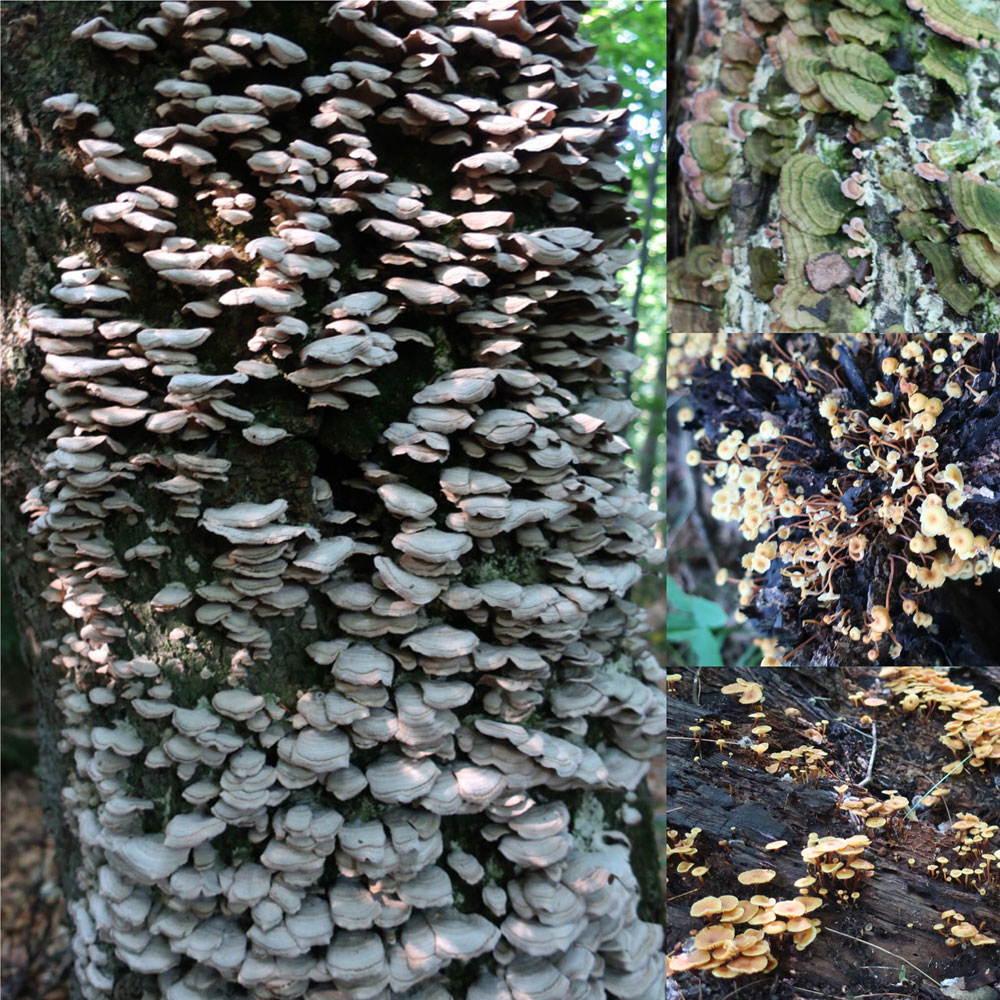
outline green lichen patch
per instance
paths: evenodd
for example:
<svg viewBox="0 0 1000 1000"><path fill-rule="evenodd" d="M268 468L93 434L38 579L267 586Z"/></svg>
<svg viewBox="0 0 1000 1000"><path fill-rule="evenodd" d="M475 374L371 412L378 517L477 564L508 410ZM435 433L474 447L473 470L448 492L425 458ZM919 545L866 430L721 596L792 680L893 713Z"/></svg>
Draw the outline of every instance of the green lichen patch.
<svg viewBox="0 0 1000 1000"><path fill-rule="evenodd" d="M920 65L932 78L940 80L947 84L956 95L965 95L969 88L964 74L967 62L966 50L938 36L934 36L928 40L926 55L920 60Z"/></svg>
<svg viewBox="0 0 1000 1000"><path fill-rule="evenodd" d="M932 266L940 293L954 310L963 316L967 316L977 302L980 292L978 286L964 284L959 280L955 260L951 251L947 246L925 240L919 240L914 243L918 251L925 256Z"/></svg>
<svg viewBox="0 0 1000 1000"><path fill-rule="evenodd" d="M851 11L835 10L829 15L829 25L841 35L868 46L875 46L884 50L890 47L895 33L899 28L898 22L891 16L884 15L869 17Z"/></svg>
<svg viewBox="0 0 1000 1000"><path fill-rule="evenodd" d="M777 174L790 155L794 146L793 142L786 139L779 138L763 130L757 130L748 137L744 145L744 156L750 165L763 173L772 174Z"/></svg>
<svg viewBox="0 0 1000 1000"><path fill-rule="evenodd" d="M970 9L970 5L960 0L917 0L916 4L926 25L937 33L972 46L977 45L981 39L986 42L1000 41L1000 22L997 18L996 4L992 4L983 11L990 10L992 17L977 13Z"/></svg>
<svg viewBox="0 0 1000 1000"><path fill-rule="evenodd" d="M851 206L851 202L841 194L840 182L834 172L825 166L817 156L801 153L791 157L781 169L781 211L786 218L804 232L819 236L832 234L838 231L845 215Z"/></svg>
<svg viewBox="0 0 1000 1000"><path fill-rule="evenodd" d="M887 188L898 196L908 210L915 211L939 207L940 201L933 186L929 183L905 170L895 170L886 172L883 181Z"/></svg>
<svg viewBox="0 0 1000 1000"><path fill-rule="evenodd" d="M994 250L1000 251L1000 185L982 181L971 174L956 173L949 178L949 191L953 207L959 220L966 229L979 231L986 234L993 246Z"/></svg>
<svg viewBox="0 0 1000 1000"><path fill-rule="evenodd" d="M901 236L908 241L927 240L937 243L945 242L949 234L948 227L930 212L905 210L900 212L896 220L896 226Z"/></svg>
<svg viewBox="0 0 1000 1000"><path fill-rule="evenodd" d="M905 11L901 0L839 0L843 5L861 14L872 17L884 14L896 17L903 15Z"/></svg>
<svg viewBox="0 0 1000 1000"><path fill-rule="evenodd" d="M829 48L829 61L838 69L844 70L856 76L876 83L885 82L893 79L895 75L891 67L883 57L863 46L851 43L834 47Z"/></svg>
<svg viewBox="0 0 1000 1000"><path fill-rule="evenodd" d="M832 105L842 111L855 115L863 121L871 121L881 109L887 93L876 84L847 72L837 71L821 73L817 79L820 91Z"/></svg>
<svg viewBox="0 0 1000 1000"><path fill-rule="evenodd" d="M726 128L705 122L694 122L689 132L688 151L702 170L710 172L723 171L736 153L736 148Z"/></svg>
<svg viewBox="0 0 1000 1000"><path fill-rule="evenodd" d="M991 289L996 289L1000 284L1000 253L994 250L987 237L978 233L963 233L958 236L959 252L966 269Z"/></svg>
<svg viewBox="0 0 1000 1000"><path fill-rule="evenodd" d="M976 159L980 152L989 147L988 139L980 135L970 135L964 132L957 132L947 139L943 139L933 144L928 151L929 158L938 166L945 170L949 171L957 166L969 163Z"/></svg>
<svg viewBox="0 0 1000 1000"><path fill-rule="evenodd" d="M797 50L791 54L782 67L782 71L788 84L800 94L807 94L817 89L817 77L830 68L830 61L820 52Z"/></svg>

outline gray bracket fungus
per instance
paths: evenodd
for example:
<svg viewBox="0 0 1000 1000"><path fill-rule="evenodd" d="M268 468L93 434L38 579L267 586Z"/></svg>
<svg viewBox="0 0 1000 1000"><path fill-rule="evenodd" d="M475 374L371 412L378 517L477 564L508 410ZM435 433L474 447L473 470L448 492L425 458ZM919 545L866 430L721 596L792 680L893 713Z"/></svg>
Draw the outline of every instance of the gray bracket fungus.
<svg viewBox="0 0 1000 1000"><path fill-rule="evenodd" d="M800 0L727 0L715 6L712 24L704 22L688 64L688 119L678 128L685 188L679 219L696 214L715 221L700 235L710 240L721 262L706 275L690 255L670 262L668 273L668 325L676 332L855 332L902 323L905 329L945 332L1000 328L1000 305L989 291L997 288L1000 162L994 152L1000 137L1000 7L980 0L838 0L821 6ZM843 255L855 272L848 282L808 281L804 268L828 253ZM762 203L767 174L779 174L778 198ZM848 213L862 223L846 225Z"/></svg>
<svg viewBox="0 0 1000 1000"><path fill-rule="evenodd" d="M623 430L636 412L614 377L638 363L621 346L626 314L612 303L630 221L616 149L624 112L612 109L618 93L575 36L578 5L489 2L449 8L419 0L347 0L330 4L322 23L340 56L325 75L306 75L307 50L291 39L256 30L250 1L207 8L170 0L128 33L99 16L78 27L73 38L134 63L165 45L189 65L155 86L156 111L130 143L77 92L42 102L96 193L83 219L129 255L120 270L81 252L56 262L62 280L26 315L60 429L23 509L53 582L44 595L71 619L51 642L74 772L62 798L82 856L71 904L75 975L84 998L110 996L130 971L166 1000L233 996L339 998L652 998L663 985L662 927L639 919L640 892L626 836L575 817L561 798L613 792L627 824L640 816L631 803L665 730L662 672L644 644L641 610L625 597L650 549L653 514L625 468ZM345 486L314 474L301 485L253 476L298 440L279 406L262 413L258 386L278 377L308 411L348 410L390 384L409 385L410 407L366 451L350 487L368 499L351 508ZM428 383L400 374L403 350L434 350L424 317L448 324L455 359ZM446 169L449 201L400 163L392 146L405 136L407 150L431 142ZM538 198L564 224L522 233L506 198ZM279 698L269 684L296 656L328 680ZM147 323L145 289L171 287L182 316ZM745 35L728 42L731 69L752 75L755 43ZM726 156L707 136L715 179L705 189L722 204ZM463 94L450 59L476 66L475 96ZM232 71L266 72L266 80L226 94ZM284 632L309 636L293 654ZM412 459L427 472L411 487ZM126 605L146 631L126 626ZM432 209L431 200L476 211Z"/></svg>

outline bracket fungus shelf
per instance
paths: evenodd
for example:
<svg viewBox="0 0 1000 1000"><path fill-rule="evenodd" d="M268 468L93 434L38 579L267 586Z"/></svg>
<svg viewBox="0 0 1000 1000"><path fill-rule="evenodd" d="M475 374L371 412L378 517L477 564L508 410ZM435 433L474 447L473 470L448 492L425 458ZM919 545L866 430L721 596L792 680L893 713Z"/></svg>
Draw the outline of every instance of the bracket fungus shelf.
<svg viewBox="0 0 1000 1000"><path fill-rule="evenodd" d="M694 40L677 58L684 59L686 91L674 130L679 141L679 178L671 194L668 329L676 332L789 333L808 331L856 333L893 328L913 332L990 332L1000 330L1000 159L1000 5L984 0L766 0L715 0L687 6L690 33L678 27L674 37ZM853 272L842 281L817 283L813 270L815 260L832 252L843 256ZM765 284L760 275L764 258L771 274Z"/></svg>
<svg viewBox="0 0 1000 1000"><path fill-rule="evenodd" d="M52 125L44 140L88 197L51 266L59 282L17 317L49 409L36 484L23 503L54 624L42 647L61 679L57 700L68 773L61 806L80 852L69 905L75 975L82 997L377 999L655 997L665 974L657 883L641 879L642 781L663 746L663 672L645 644L643 611L627 597L651 556L654 513L635 487L622 431L637 413L618 377L638 363L624 347L633 318L616 301L615 272L632 258L626 173L616 160L627 123L618 88L577 33L581 2L365 0L286 4L165 2L92 17L64 39L115 84L92 102L87 74L63 93L37 95L31 114Z"/></svg>

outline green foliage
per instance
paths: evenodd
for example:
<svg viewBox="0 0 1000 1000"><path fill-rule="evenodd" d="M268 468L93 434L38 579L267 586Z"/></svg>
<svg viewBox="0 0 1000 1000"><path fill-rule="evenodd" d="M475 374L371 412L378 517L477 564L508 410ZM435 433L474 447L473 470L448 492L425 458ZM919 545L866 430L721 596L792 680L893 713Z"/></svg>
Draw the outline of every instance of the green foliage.
<svg viewBox="0 0 1000 1000"><path fill-rule="evenodd" d="M728 620L727 612L719 605L700 596L686 593L674 579L667 577L667 595L668 605L666 634L668 641L684 642L689 645L697 666L723 666L722 645ZM669 610L670 604L676 608L676 614Z"/></svg>
<svg viewBox="0 0 1000 1000"><path fill-rule="evenodd" d="M630 108L630 134L622 141L622 159L632 186L631 208L639 215L635 226L644 234L648 229L645 270L638 293L639 261L634 261L618 275L623 284L620 302L624 308L633 309L639 324L633 348L643 364L632 376L633 400L642 412L627 431L634 462L661 508L665 509L664 411L665 407L666 301L662 291L666 284L666 162L662 151L665 129L666 60L666 0L595 0L581 22L581 36L598 46L596 61L610 70L623 92L622 103ZM647 199L651 183L654 189L652 200Z"/></svg>

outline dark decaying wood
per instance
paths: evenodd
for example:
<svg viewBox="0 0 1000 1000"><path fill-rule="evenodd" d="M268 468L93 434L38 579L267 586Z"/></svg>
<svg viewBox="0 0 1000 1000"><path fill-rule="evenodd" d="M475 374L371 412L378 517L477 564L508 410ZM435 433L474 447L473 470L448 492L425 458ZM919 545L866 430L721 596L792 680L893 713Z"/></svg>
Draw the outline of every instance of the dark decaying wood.
<svg viewBox="0 0 1000 1000"><path fill-rule="evenodd" d="M871 782L860 788L870 758L871 738L842 713L854 713L845 691L869 686L871 670L747 669L737 673L764 686L765 705L744 706L718 690L735 679L737 671L689 669L668 702L667 829L701 828L698 862L711 868L703 886L668 861L668 952L678 951L689 934L705 924L688 913L692 903L703 895L730 893L745 899L758 890L779 898L795 898L793 882L807 873L800 852L810 833L847 837L859 832L837 808L836 786L848 781L850 794L881 796L894 765L906 765L907 737L897 738L898 715L876 718L878 741ZM866 856L876 868L856 907L841 907L829 902L811 914L824 924L817 940L801 954L789 946L774 949L780 964L773 974L741 990L740 997L838 995L872 994L876 988L892 989L904 967L908 983L890 995L916 997L927 987L940 996L932 981L965 976L967 986L1000 981L996 947L954 948L933 927L949 907L996 931L999 895L995 879L982 897L976 889L931 879L925 869L954 840L937 828L949 818L941 808L920 811L907 822L901 842L875 836ZM749 750L738 747L739 734L748 732L747 713L764 708L773 731L766 736L773 748L808 744L806 722L830 721L824 748L835 774L808 785L765 772ZM990 822L998 822L995 777L979 774L951 781L950 815L968 808ZM936 782L951 752L936 743L943 719L935 719L913 736L914 764L928 779L898 791L911 797ZM736 881L741 870L772 866L779 874L765 887L747 889ZM980 668L967 677L994 697L998 668ZM705 975L706 997L721 997L748 979L724 983ZM917 743L936 747L933 763L922 765L915 760ZM720 721L731 719L734 738L721 752L713 742L727 734ZM699 748L688 741L694 724L704 729ZM782 850L765 852L764 845L777 839L789 842ZM799 710L797 718L783 715L789 706Z"/></svg>

